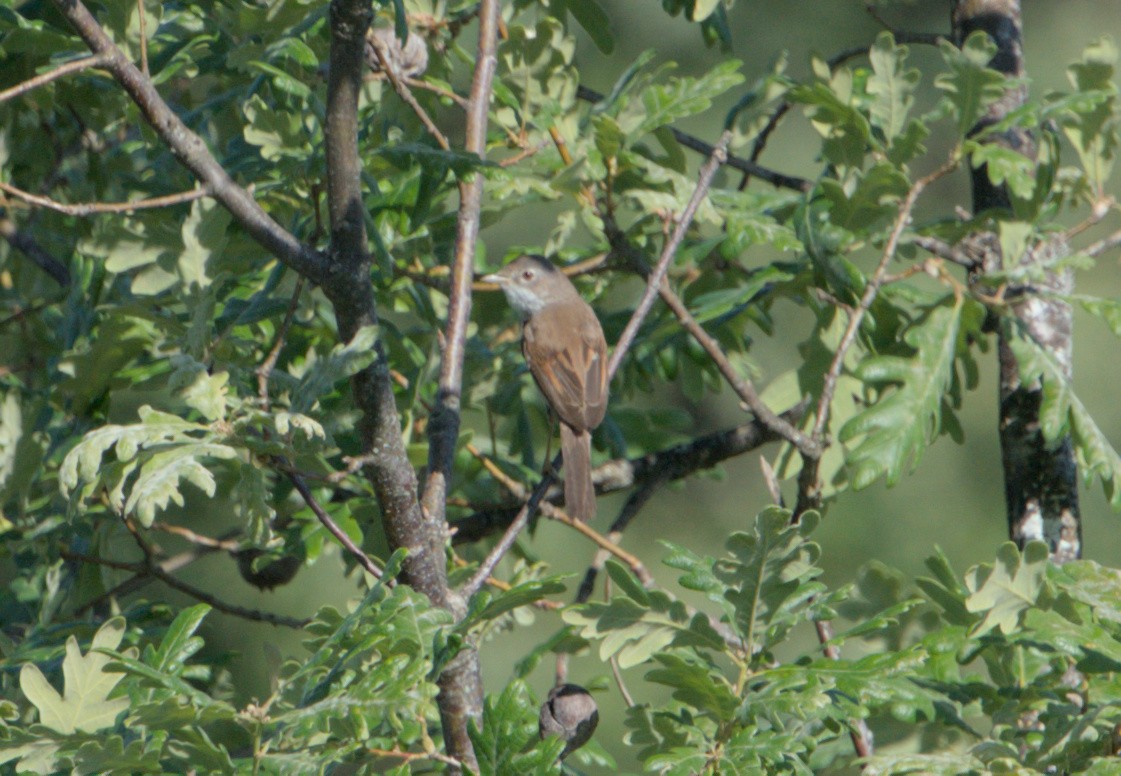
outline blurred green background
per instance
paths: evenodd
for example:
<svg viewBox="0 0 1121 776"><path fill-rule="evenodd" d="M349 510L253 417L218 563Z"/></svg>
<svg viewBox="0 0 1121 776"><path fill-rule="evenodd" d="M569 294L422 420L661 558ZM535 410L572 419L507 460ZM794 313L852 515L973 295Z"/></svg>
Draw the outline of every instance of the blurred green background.
<svg viewBox="0 0 1121 776"><path fill-rule="evenodd" d="M837 586L853 580L861 566L875 559L914 577L936 544L944 550L960 573L975 563L991 560L1006 532L996 419L995 353L983 358L981 385L966 397L960 416L967 436L964 446L942 437L927 451L917 472L891 490L879 483L832 506L815 539L824 547L825 583ZM631 526L624 541L667 587L674 584L676 572L660 566L663 539L716 555L730 532L744 528L769 501L761 479L758 453L726 464L723 478L700 477L662 491ZM791 75L807 75L811 53L827 57L848 47L869 44L881 29L857 0L738 0L731 13L736 45L730 55L743 61L747 83L766 73L777 56L786 51ZM614 53L605 57L580 32L577 63L587 85L603 92L643 50L656 49L657 61L676 61L682 74L702 73L729 55L703 45L699 30L684 19L668 17L655 0L604 0L616 42ZM1024 0L1024 30L1032 96L1067 86L1065 68L1087 45L1106 34L1121 40L1121 0ZM218 555L196 563L193 580L211 589L242 590L241 604L305 616L322 603L344 604L355 588L341 580L336 554L314 568L301 571L294 584L272 593L256 593L242 584L230 559ZM1075 388L1115 446L1121 445L1121 416L1116 395L1121 379L1121 347L1105 326L1084 316L1076 316ZM239 701L268 693L265 642L285 655L298 654L300 636L289 631L213 615L206 636L211 649L238 651L233 664ZM512 678L514 662L559 627L557 616L534 612L535 622L481 645L487 689L498 690ZM790 306L776 308L776 336L769 338L760 331L753 353L760 371L759 386L798 364L797 344L810 332L809 315ZM800 116L793 116L775 133L761 162L784 172L816 178L818 165L810 153L819 140ZM1082 491L1086 557L1121 566L1120 517L1111 513L1097 484ZM616 755L621 754L623 705L604 664L593 654L572 661L570 680L602 687L600 741ZM567 528L542 522L534 539L525 541L529 551L549 560L557 571L573 573L572 589L595 551ZM553 225L554 209L540 205L483 232L492 264L512 247L542 244ZM728 390L699 406L686 402L672 385L656 401L673 401L692 415L700 432L743 423L745 416ZM883 16L900 30L948 32L950 3L944 0L885 6ZM915 220L951 213L955 204L969 205L967 173L960 171L928 192ZM1105 297L1121 293L1116 251L1076 278L1079 287ZM732 94L725 103L679 128L714 142L726 112L738 95ZM540 697L552 683L553 662L545 660L529 678ZM934 48L912 46L912 64L923 69L941 61ZM625 673L637 700L652 698L640 667ZM623 495L601 500L599 523L604 528L623 503ZM755 250L749 260L757 266L777 258L764 248ZM1120 226L1109 219L1088 241ZM492 296L477 298L476 306L505 303ZM930 160L944 159L932 137ZM812 634L806 632L800 648L813 650ZM634 770L633 763L621 759L620 769ZM759 452L773 459L776 447ZM1113 191L1121 197L1115 170Z"/></svg>

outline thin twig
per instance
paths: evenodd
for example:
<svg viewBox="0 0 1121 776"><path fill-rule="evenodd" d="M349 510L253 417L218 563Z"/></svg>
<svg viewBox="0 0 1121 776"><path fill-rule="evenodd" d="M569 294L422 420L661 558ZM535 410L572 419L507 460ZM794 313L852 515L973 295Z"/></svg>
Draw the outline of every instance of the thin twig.
<svg viewBox="0 0 1121 776"><path fill-rule="evenodd" d="M1121 231L1120 229L1107 237L1092 244L1081 252L1091 257L1096 257L1114 248L1121 246Z"/></svg>
<svg viewBox="0 0 1121 776"><path fill-rule="evenodd" d="M152 527L185 539L192 544L212 550L232 551L239 548L239 542L231 538L237 535L236 531L230 536L218 539L197 533L182 526L160 522L155 522Z"/></svg>
<svg viewBox="0 0 1121 776"><path fill-rule="evenodd" d="M378 59L382 70L398 95L413 111L443 150L447 151L451 148L448 140L421 105L415 99L404 79L398 74L396 66L387 49L385 41L377 35L367 34L367 40L371 45Z"/></svg>
<svg viewBox="0 0 1121 776"><path fill-rule="evenodd" d="M230 604L202 590L180 580L155 561L154 553L130 520L123 520L130 533L145 556L144 564L134 564L130 570L138 574L144 573L157 579L166 585L210 606L221 612L244 619L299 629L305 627L310 620L309 618L299 619Z"/></svg>
<svg viewBox="0 0 1121 776"><path fill-rule="evenodd" d="M148 53L146 27L146 18L144 4L144 0L136 0L139 23L140 55L141 63L141 71L145 77L150 77L148 58Z"/></svg>
<svg viewBox="0 0 1121 776"><path fill-rule="evenodd" d="M692 222L699 205L707 194L717 170L727 159L727 147L732 137L732 130L725 130L699 174L697 185L685 209L679 218L671 238L666 242L661 255L650 273L645 290L613 350L608 366L609 379L614 375L633 342L639 328L652 307L668 268Z"/></svg>
<svg viewBox="0 0 1121 776"><path fill-rule="evenodd" d="M30 91L71 73L79 72L86 69L100 67L107 61L107 56L100 54L85 57L66 63L52 70L29 79L0 92L0 103Z"/></svg>
<svg viewBox="0 0 1121 776"><path fill-rule="evenodd" d="M813 185L812 181L779 173L747 160L725 153L726 159L725 163L730 167L766 181L777 187L809 192ZM714 155L715 147L691 135L670 126L670 131L681 145L708 156ZM601 102L604 98L602 94L583 86L578 86L577 93L578 99L593 103Z"/></svg>
<svg viewBox="0 0 1121 776"><path fill-rule="evenodd" d="M813 453L816 442L776 414L763 402L752 383L738 373L717 340L706 331L671 287L667 279L663 279L658 291L662 299L678 319L682 326L703 348L715 364L728 384L759 420L802 452ZM649 268L641 253L627 238L615 222L612 215L600 212L608 239L616 252L623 253L636 268L645 275L649 272Z"/></svg>
<svg viewBox="0 0 1121 776"><path fill-rule="evenodd" d="M937 238L923 235L917 235L909 239L912 243L938 257L972 270L977 268L979 262L958 247Z"/></svg>
<svg viewBox="0 0 1121 776"><path fill-rule="evenodd" d="M299 476L283 467L282 470L291 483L320 522L356 560L362 568L378 580L383 579L383 572L373 562L334 521L318 502L307 486ZM395 580L386 580L389 585L393 585Z"/></svg>
<svg viewBox="0 0 1121 776"><path fill-rule="evenodd" d="M540 507L543 514L576 530L592 541L601 549L611 554L630 567L635 576L644 584L652 584L653 577L639 558L623 549L603 535L591 528L585 523L571 517L561 509L547 502L541 502ZM526 499L531 496L522 485L512 478L473 445L469 443L466 449L488 469L489 473L517 499ZM475 579L484 568L480 568L465 587L465 591L480 588L485 577L476 584ZM496 558L487 573L489 577L500 558ZM487 562L491 561L488 555Z"/></svg>
<svg viewBox="0 0 1121 776"><path fill-rule="evenodd" d="M162 208L193 201L211 195L209 188L201 187L165 196L126 202L62 203L45 196L37 195L20 189L7 183L0 182L0 190L31 204L73 216L86 216L103 213L127 213L143 209Z"/></svg>
<svg viewBox="0 0 1121 776"><path fill-rule="evenodd" d="M409 77L404 77L403 82L413 89L419 89L428 91L451 100L457 104L461 108L466 109L468 103L466 99L460 95L439 85L431 83L422 79Z"/></svg>
<svg viewBox="0 0 1121 776"><path fill-rule="evenodd" d="M463 765L460 761L434 750L430 752L409 752L398 750L390 750L374 748L366 748L366 753L373 756L401 759L407 762L426 761L440 762L458 769L462 769Z"/></svg>
<svg viewBox="0 0 1121 776"><path fill-rule="evenodd" d="M268 410L270 405L268 389L269 378L277 362L291 324L298 307L299 299L303 289L304 278L300 275L297 280L284 318L276 333L272 344L264 361L256 370L256 374L258 385L258 396L264 409Z"/></svg>
<svg viewBox="0 0 1121 776"><path fill-rule="evenodd" d="M867 283L859 303L849 317L848 323L824 378L811 433L814 440L818 442L822 451L829 445L824 435L829 419L832 400L848 352L856 338L861 322L877 296L886 275L889 264L894 259L899 242L905 228L910 221L911 213L919 196L932 183L950 172L958 166L960 159L956 151L949 160L931 173L915 181L900 205L893 227L886 242L879 262ZM799 493L794 515L796 521L804 511L819 508L821 501L820 483L818 479L821 457L820 452L817 456L802 454L802 470L799 476Z"/></svg>

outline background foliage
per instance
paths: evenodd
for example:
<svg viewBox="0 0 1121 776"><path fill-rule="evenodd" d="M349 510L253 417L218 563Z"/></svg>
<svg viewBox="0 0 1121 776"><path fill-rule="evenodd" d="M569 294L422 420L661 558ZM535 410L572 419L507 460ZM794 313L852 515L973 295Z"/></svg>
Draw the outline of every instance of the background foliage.
<svg viewBox="0 0 1121 776"><path fill-rule="evenodd" d="M537 741L537 705L551 681L551 652L576 654L570 673L601 699L602 735L572 759L583 769L753 773L845 772L857 763L850 737L864 720L875 734L874 773L1110 773L1117 745L1121 575L1091 560L1052 568L1043 547L999 545L1004 532L990 390L995 327L1011 325L992 289L1031 281L1014 266L977 278L919 248L919 235L952 243L978 228L995 231L1008 256L1096 217L1062 262L1077 269L1076 384L1070 385L1035 342L1019 337L1021 373L1045 384L1044 433L1073 433L1087 489L1087 556L1117 563L1106 505L1118 502L1115 404L1094 391L1120 331L1113 252L1091 257L1093 241L1116 229L1117 53L1101 22L1066 36L1079 46L1053 62L1031 36L1056 20L1026 17L1033 100L1008 121L1040 136L1038 167L965 135L1004 82L985 66L994 49L982 35L955 46L901 45L853 6L798 11L698 0L649 4L633 15L591 0L505 3L486 159L441 148L383 78L366 80L360 101L364 202L380 322L341 345L331 304L269 255L211 198L122 213L75 216L4 193L2 217L67 267L72 281L61 287L10 241L0 244L0 514L5 592L0 593L0 760L22 773L317 772L343 764L355 773L449 768L440 738L436 678L465 642L479 641L489 697L471 738L483 773L556 773L560 743ZM858 329L830 404L832 445L822 464L829 518L771 508L751 454L656 496L625 538L659 585L610 560L605 600L551 610L534 601L569 602L591 553L564 527L544 519L498 570L507 586L477 593L459 621L407 587L377 584L329 534L284 473L297 470L341 529L392 576L402 557L388 550L370 485L346 465L360 451L348 378L373 362L375 340L387 349L411 462L425 465L461 180L485 176L479 271L525 249L588 265L579 285L615 343L641 286L641 261L653 263L696 188L696 157L669 130L681 127L714 144L725 126L741 159L783 101L793 106L761 161L808 184L779 187L723 169L670 269L671 284L743 378L756 379L776 412L818 397L848 321L885 255L887 280ZM143 3L112 0L93 7L99 21L134 62L144 56L159 92L276 221L312 246L327 245L323 143L329 11L325 3ZM0 181L61 203L123 202L188 192L195 183L105 71L93 68L0 103ZM468 442L521 482L538 478L549 421L523 368L513 319L500 299L478 293L470 332L450 516L463 519L517 507ZM666 307L655 306L613 384L609 417L596 436L597 460L635 459L747 420L717 368ZM377 26L392 27L402 9L429 47L429 68L412 93L456 147L474 55L474 3L410 1L378 7ZM1 88L69 62L87 49L49 3L0 3ZM968 167L982 164L1015 195L1014 211L959 218ZM764 450L791 501L800 458L790 446ZM813 623L837 619L839 659L823 657ZM457 546L457 583L487 551L483 542ZM809 50L838 51L853 43L864 51L833 69ZM909 219L908 196L922 177L940 170ZM636 701L627 709L609 676L613 659ZM151 564L188 559L153 584ZM926 8L914 13L888 5L884 15L918 23ZM262 392L259 373L275 346L279 355ZM601 515L624 507L616 495L602 500ZM941 4L926 29L946 30ZM581 100L580 85L605 95Z"/></svg>

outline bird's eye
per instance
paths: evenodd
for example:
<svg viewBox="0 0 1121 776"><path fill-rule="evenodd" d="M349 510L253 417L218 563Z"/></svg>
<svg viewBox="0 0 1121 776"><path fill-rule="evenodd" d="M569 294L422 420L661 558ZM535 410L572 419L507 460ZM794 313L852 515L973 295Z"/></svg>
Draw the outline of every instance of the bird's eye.
<svg viewBox="0 0 1121 776"><path fill-rule="evenodd" d="M534 272L531 270L524 270L522 274L523 280L527 281L531 280L534 276Z"/></svg>

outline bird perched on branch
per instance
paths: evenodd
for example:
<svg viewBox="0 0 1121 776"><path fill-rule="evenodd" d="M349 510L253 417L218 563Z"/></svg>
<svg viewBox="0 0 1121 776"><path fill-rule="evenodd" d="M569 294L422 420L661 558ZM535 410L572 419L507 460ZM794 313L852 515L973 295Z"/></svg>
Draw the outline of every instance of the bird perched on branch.
<svg viewBox="0 0 1121 776"><path fill-rule="evenodd" d="M596 512L595 493L591 478L591 431L604 419L608 396L606 343L601 326L592 308L583 300L570 280L550 262L541 256L525 255L482 279L499 285L510 304L523 319L523 352L530 371L550 408L560 419L566 509L575 520L588 521Z"/></svg>
<svg viewBox="0 0 1121 776"><path fill-rule="evenodd" d="M573 751L583 746L590 739L598 724L599 717L597 704L589 692L579 685L568 683L553 687L541 708L539 718L539 736L543 739L549 736L560 736L566 743L559 759L563 760Z"/></svg>

